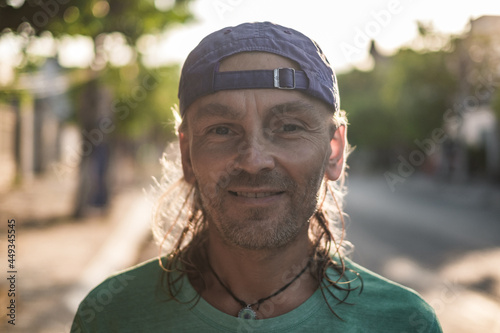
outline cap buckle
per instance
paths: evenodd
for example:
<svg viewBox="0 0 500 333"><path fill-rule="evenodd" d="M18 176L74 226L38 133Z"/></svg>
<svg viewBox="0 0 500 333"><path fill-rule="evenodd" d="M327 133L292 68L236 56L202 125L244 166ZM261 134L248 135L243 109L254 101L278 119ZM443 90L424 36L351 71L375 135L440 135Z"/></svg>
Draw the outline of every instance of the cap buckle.
<svg viewBox="0 0 500 333"><path fill-rule="evenodd" d="M295 69L291 68L277 68L275 69L274 70L274 87L280 89L295 89L296 85L295 84ZM280 72L282 70L287 70L287 73L291 73L292 85L288 84L281 85Z"/></svg>

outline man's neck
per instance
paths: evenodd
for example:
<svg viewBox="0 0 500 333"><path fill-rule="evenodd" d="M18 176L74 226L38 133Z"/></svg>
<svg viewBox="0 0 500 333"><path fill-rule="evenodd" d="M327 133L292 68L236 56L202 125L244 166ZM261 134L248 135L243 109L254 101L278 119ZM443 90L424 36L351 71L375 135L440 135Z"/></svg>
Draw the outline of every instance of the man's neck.
<svg viewBox="0 0 500 333"><path fill-rule="evenodd" d="M227 288L239 299L250 305L260 299L268 297L285 286L307 266L311 250L311 246L306 232L287 245L278 249L249 250L240 248L222 241L217 233L209 233L209 239L207 253L210 265L221 281L219 282L215 276L209 271L203 273L206 284L206 290L199 290L204 299L220 310L234 316L242 306L230 294L226 289ZM258 314L260 318L265 317L273 317L288 312L303 303L318 287L308 268L303 274L278 295L262 303L262 308Z"/></svg>

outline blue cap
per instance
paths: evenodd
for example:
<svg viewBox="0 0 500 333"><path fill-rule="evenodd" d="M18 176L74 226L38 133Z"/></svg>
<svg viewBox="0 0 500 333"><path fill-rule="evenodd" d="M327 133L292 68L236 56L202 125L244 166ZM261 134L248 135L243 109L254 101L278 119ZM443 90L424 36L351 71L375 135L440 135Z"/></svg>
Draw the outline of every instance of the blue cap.
<svg viewBox="0 0 500 333"><path fill-rule="evenodd" d="M233 27L224 28L205 37L189 54L182 69L178 92L180 113L183 116L188 107L198 98L221 90L266 88L273 89L293 89L301 91L330 105L335 111L339 111L339 97L335 73L319 46L312 40L298 31L268 22L258 22L254 23L246 23ZM279 68L272 70L256 70L219 72L219 64L225 58L235 54L250 51L257 51L273 53L290 59L298 63L301 69L285 68Z"/></svg>

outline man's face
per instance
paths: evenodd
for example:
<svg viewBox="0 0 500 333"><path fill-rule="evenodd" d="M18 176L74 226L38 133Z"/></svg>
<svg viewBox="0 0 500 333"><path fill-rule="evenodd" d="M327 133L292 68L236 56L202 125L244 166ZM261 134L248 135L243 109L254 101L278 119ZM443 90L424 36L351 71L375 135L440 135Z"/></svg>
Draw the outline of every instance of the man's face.
<svg viewBox="0 0 500 333"><path fill-rule="evenodd" d="M318 192L332 156L332 144L335 131L331 120L332 114L319 102L300 92L270 89L222 90L221 91L198 99L186 112L188 130L181 135L181 148L185 178L196 186L211 233L215 233L227 243L248 249L268 249L281 247L288 244L300 235L307 237L308 221L315 211L318 203ZM292 63L286 59L275 55L263 53L242 53L227 59L221 65L221 70L271 69L281 67L293 67Z"/></svg>

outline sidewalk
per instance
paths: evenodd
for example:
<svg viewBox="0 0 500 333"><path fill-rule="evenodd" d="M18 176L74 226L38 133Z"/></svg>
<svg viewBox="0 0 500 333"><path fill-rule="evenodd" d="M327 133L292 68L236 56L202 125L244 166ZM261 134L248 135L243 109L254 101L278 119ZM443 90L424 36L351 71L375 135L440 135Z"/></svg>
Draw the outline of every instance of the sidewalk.
<svg viewBox="0 0 500 333"><path fill-rule="evenodd" d="M422 175L417 174L408 178L404 183L400 184L396 187L396 191L403 191L406 193L412 193L418 195L424 196L431 200L438 197L442 200L449 204L472 208L483 208L489 210L500 212L500 184L488 183L484 181L454 182L447 182Z"/></svg>
<svg viewBox="0 0 500 333"><path fill-rule="evenodd" d="M69 332L72 320L78 304L88 291L110 274L137 263L144 244L150 237L150 224L151 209L141 188L133 187L115 194L111 207L106 215L97 215L77 220L70 219L73 191L76 185L76 179L66 179L63 183L51 174L47 176L0 196L0 216L3 222L10 218L16 218L16 259L17 269L16 302L17 306L15 326L7 324L5 319L0 322L0 332L50 333ZM6 318L4 304L8 303L6 279L2 278L0 285L0 301L2 305L2 318ZM2 258L6 258L6 237L4 232L6 223L2 223L2 238L0 242Z"/></svg>

